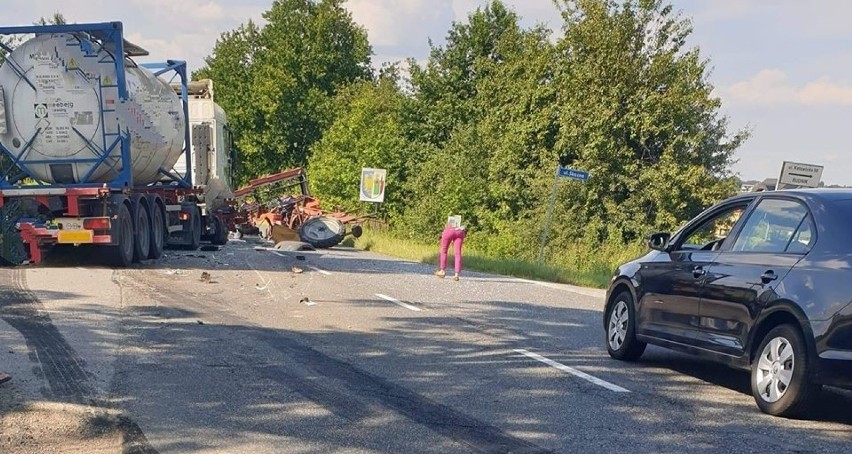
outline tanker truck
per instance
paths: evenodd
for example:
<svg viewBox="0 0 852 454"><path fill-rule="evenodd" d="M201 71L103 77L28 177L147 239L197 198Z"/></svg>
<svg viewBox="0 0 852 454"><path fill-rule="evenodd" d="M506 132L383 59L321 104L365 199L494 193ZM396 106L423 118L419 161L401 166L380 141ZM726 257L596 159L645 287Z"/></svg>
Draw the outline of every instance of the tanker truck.
<svg viewBox="0 0 852 454"><path fill-rule="evenodd" d="M125 40L121 21L104 23L0 27L0 34L31 37L14 48L2 44L7 56L0 69L0 256L5 264L38 263L53 245L86 245L86 250L122 267L139 260L160 258L166 246L196 249L203 237L218 243L227 242L227 228L217 201L228 192L216 178L209 178L202 187L194 184L192 138L189 117L189 87L185 62L178 60L139 65L132 58L149 55L147 51ZM196 150L206 147L199 134Z"/></svg>

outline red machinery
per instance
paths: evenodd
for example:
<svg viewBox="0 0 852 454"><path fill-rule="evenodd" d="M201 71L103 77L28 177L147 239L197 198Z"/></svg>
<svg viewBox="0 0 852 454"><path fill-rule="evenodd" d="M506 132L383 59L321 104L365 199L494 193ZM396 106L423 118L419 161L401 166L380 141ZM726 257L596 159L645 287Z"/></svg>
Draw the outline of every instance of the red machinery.
<svg viewBox="0 0 852 454"><path fill-rule="evenodd" d="M301 240L320 248L331 247L340 243L346 235L346 225L352 225L349 233L357 238L362 234L361 226L356 224L364 219L339 211L328 212L321 209L319 200L310 195L304 169L297 167L272 175L252 180L244 187L234 192L236 214L232 218L231 229L241 234L256 233L267 239L293 238L296 232Z"/></svg>

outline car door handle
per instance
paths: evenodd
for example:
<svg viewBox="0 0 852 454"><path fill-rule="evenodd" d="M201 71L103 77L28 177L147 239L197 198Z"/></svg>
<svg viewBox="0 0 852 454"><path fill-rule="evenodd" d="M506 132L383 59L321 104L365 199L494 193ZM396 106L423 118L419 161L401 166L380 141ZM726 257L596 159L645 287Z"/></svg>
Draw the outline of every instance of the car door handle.
<svg viewBox="0 0 852 454"><path fill-rule="evenodd" d="M768 270L770 271L767 271L761 275L761 280L764 284L768 284L768 283L777 279L779 277L772 270Z"/></svg>
<svg viewBox="0 0 852 454"><path fill-rule="evenodd" d="M703 267L699 266L695 266L692 271L693 275L696 279L700 278L706 274L706 270Z"/></svg>

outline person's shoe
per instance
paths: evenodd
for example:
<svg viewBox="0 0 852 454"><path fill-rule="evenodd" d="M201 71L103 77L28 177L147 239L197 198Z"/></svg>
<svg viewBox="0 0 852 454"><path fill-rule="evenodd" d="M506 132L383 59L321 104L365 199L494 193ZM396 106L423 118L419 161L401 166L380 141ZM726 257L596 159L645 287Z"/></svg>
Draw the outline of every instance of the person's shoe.
<svg viewBox="0 0 852 454"><path fill-rule="evenodd" d="M440 278L444 278L446 274L446 273L444 270L440 269L433 274L437 277Z"/></svg>
<svg viewBox="0 0 852 454"><path fill-rule="evenodd" d="M455 274L453 278L454 281L459 281L460 277L459 274Z"/></svg>

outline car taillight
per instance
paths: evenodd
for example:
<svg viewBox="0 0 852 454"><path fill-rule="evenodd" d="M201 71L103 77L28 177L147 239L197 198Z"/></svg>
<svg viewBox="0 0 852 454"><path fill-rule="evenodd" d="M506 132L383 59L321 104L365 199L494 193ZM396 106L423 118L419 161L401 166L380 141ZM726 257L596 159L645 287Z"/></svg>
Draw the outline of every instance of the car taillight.
<svg viewBox="0 0 852 454"><path fill-rule="evenodd" d="M179 214L179 220L182 221L186 221L190 220L190 213L181 211Z"/></svg>
<svg viewBox="0 0 852 454"><path fill-rule="evenodd" d="M106 217L99 217L97 218L87 218L83 220L83 228L89 230L109 230L111 226L110 219Z"/></svg>

